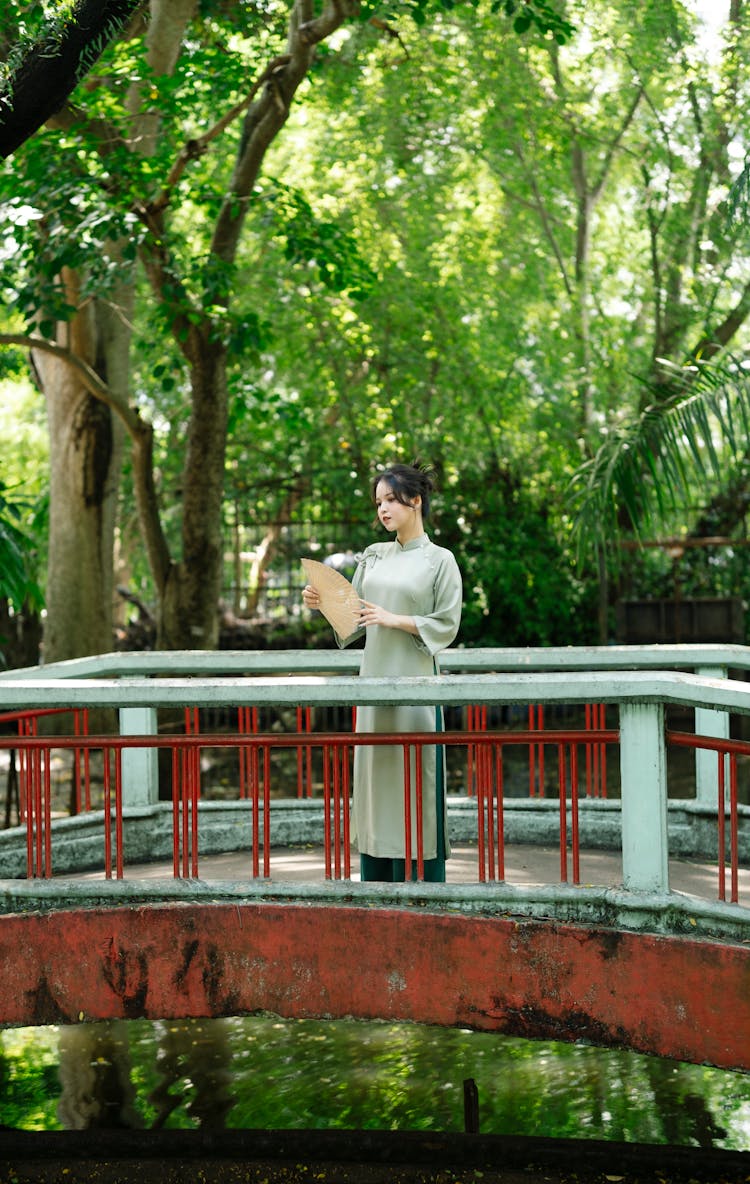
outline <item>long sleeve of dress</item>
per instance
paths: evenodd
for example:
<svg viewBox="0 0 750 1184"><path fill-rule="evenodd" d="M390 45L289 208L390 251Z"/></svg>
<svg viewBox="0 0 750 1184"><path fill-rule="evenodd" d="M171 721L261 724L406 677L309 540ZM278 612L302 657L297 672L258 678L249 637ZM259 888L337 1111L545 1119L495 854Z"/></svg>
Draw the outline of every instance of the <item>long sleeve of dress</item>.
<svg viewBox="0 0 750 1184"><path fill-rule="evenodd" d="M460 623L462 604L462 582L457 563L450 553L444 550L439 552L439 559L435 564L435 577L433 587L434 612L425 614L414 614L414 619L418 632L417 642L433 657L452 643L456 636Z"/></svg>

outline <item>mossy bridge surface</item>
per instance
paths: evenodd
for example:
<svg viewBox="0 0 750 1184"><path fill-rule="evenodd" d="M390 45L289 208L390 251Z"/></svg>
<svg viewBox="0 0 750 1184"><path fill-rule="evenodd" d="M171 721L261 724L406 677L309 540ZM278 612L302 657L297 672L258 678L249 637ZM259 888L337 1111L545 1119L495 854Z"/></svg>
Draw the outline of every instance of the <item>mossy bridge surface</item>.
<svg viewBox="0 0 750 1184"><path fill-rule="evenodd" d="M723 645L448 651L440 678L391 681L357 677L358 655L329 652L116 654L0 675L8 825L0 837L0 1024L72 1023L122 1017L198 1017L273 1012L286 1017L373 1017L591 1042L750 1071L750 899L747 717L750 713L749 650ZM349 847L348 810L351 754L358 743L389 742L405 748L405 835L412 843L409 814L419 812L421 750L435 735L364 736L356 731L356 706L386 701L444 705L450 833L456 850L447 885L424 884L418 838L411 853L417 880L393 885L360 883Z"/></svg>

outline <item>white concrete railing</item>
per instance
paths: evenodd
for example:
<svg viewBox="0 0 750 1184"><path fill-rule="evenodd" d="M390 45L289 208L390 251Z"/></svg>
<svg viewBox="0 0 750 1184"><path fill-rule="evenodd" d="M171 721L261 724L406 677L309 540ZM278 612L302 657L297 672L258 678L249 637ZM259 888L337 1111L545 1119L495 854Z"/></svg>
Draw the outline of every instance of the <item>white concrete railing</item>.
<svg viewBox="0 0 750 1184"><path fill-rule="evenodd" d="M145 737L156 734L156 712L159 707L320 706L438 703L447 706L603 703L619 708L623 869L623 887L630 892L658 893L668 891L667 797L664 710L670 704L696 709L696 733L719 738L728 736L729 713L750 714L750 685L724 677L729 669L745 669L750 660L746 647L671 647L666 646L522 651L450 651L443 662L444 670L471 670L428 678L373 679L352 676L359 654L313 651L152 654L118 654L14 672L0 676L0 711L93 707L119 708L122 734ZM155 749L130 749L123 770L123 790L135 805L140 786L155 785ZM713 804L716 809L717 758L707 751L706 777L713 770ZM189 671L197 677L150 677ZM668 662L684 670L664 670ZM267 675L268 670L285 671L285 675ZM299 669L329 672L298 674ZM684 673L691 666L702 673Z"/></svg>
<svg viewBox="0 0 750 1184"><path fill-rule="evenodd" d="M592 673L659 670L686 670L710 679L726 679L730 670L750 671L750 646L719 643L708 645L661 644L638 646L547 647L450 649L441 654L441 667L445 673ZM159 651L115 652L0 673L0 684L25 679L121 678L188 675L196 677L225 676L262 676L306 673L346 675L358 673L362 655L358 649L334 650L245 651ZM128 755L134 804L154 800L153 792L137 790L136 786L154 786L156 775L156 753L152 750L131 750ZM729 711L695 702L695 733L724 740L729 736ZM698 802L716 802L717 770L715 755L705 750L696 751L696 795ZM120 720L122 734L150 734L156 729L155 716L145 709L126 710ZM0 711L4 700L0 693ZM596 701L605 701L597 694Z"/></svg>
<svg viewBox="0 0 750 1184"><path fill-rule="evenodd" d="M682 645L675 644L592 646L585 647L455 648L444 651L439 660L445 673L525 672L647 670L685 670L714 677L725 677L729 670L750 671L750 646L718 643ZM340 650L332 648L309 650L156 651L115 652L0 672L0 681L43 677L72 678L167 675L268 675L285 672L356 673L360 669L361 651L357 649Z"/></svg>

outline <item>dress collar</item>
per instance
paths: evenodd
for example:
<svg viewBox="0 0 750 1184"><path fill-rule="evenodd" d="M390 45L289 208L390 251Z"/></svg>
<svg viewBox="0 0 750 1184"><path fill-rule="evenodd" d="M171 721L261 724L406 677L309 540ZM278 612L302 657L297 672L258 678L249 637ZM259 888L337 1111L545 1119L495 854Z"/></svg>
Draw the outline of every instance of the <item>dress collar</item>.
<svg viewBox="0 0 750 1184"><path fill-rule="evenodd" d="M408 541L403 545L398 542L398 539L395 540L398 551L407 551L419 548L424 546L430 541L427 534L423 533L422 535Z"/></svg>

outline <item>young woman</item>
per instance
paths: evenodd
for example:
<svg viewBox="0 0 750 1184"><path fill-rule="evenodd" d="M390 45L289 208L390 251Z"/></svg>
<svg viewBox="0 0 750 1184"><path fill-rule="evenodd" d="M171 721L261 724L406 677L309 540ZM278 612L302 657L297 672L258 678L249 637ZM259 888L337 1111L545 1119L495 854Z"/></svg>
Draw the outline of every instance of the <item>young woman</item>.
<svg viewBox="0 0 750 1184"><path fill-rule="evenodd" d="M370 545L360 557L352 582L363 604L359 628L347 638L336 638L342 646L350 644L365 631L366 640L361 667L363 676L395 677L439 674L437 654L452 643L459 628L462 600L462 581L453 553L434 544L425 532L433 484L428 472L421 467L396 464L376 476L371 487L379 521L394 539ZM359 848L362 880L405 880L404 764L403 749L396 746L357 747L355 751L351 833ZM445 861L450 852L445 825L444 756L431 746L422 749L424 879L438 883L445 880ZM442 711L431 706L397 706L386 703L377 707L358 707L357 732L425 732L442 730ZM413 757L410 780L412 791L412 867L407 878L414 878L417 846L415 827L416 761ZM317 591L310 584L303 590L303 601L311 610L320 604Z"/></svg>

